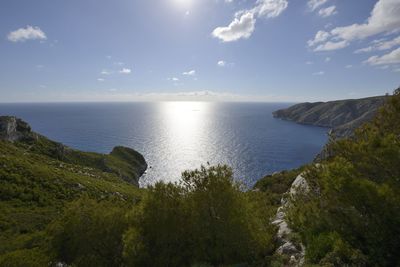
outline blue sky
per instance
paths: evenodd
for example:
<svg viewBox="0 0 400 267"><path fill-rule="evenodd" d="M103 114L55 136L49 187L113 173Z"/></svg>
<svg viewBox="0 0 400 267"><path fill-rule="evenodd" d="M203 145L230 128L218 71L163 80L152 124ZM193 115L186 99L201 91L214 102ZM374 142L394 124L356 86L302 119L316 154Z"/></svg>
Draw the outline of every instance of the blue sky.
<svg viewBox="0 0 400 267"><path fill-rule="evenodd" d="M400 0L175 0L2 0L0 4L0 102L75 101L194 100L273 101L308 101L353 98L384 94L400 86Z"/></svg>

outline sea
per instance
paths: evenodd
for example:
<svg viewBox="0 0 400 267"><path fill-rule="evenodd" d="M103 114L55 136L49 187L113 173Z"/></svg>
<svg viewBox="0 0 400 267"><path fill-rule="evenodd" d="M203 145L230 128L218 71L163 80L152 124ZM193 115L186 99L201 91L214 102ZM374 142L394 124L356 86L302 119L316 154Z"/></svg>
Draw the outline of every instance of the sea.
<svg viewBox="0 0 400 267"><path fill-rule="evenodd" d="M79 150L103 153L109 153L114 146L124 146L132 148L143 154L150 167L140 179L140 186L145 187L161 180L167 182L178 182L183 171L198 168L202 165L226 164L233 168L235 178L250 189L260 178L278 171L293 169L312 161L327 141L327 128L302 125L274 118L272 112L279 109L288 107L294 103L232 103L198 102L145 102L141 103L68 103L0 104L0 115L14 115L28 122L35 131L52 139Z"/></svg>

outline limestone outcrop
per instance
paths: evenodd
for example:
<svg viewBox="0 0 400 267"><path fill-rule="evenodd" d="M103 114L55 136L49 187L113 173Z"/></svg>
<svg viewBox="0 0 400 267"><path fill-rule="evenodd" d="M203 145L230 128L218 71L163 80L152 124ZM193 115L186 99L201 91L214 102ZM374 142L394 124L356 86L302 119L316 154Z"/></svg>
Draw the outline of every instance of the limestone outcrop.
<svg viewBox="0 0 400 267"><path fill-rule="evenodd" d="M288 192L282 197L281 202L281 206L278 208L277 213L272 223L278 227L277 238L280 245L276 251L278 254L288 256L290 259L289 266L295 267L304 265L305 248L303 244L299 244L294 242L291 238L292 228L291 230L286 219L286 214L285 210L289 207L292 199L300 192L309 192L309 186L303 174L299 174L296 178Z"/></svg>
<svg viewBox="0 0 400 267"><path fill-rule="evenodd" d="M23 140L33 139L37 136L31 131L31 128L28 123L25 122L13 116L0 116L0 140L4 140L12 142Z"/></svg>

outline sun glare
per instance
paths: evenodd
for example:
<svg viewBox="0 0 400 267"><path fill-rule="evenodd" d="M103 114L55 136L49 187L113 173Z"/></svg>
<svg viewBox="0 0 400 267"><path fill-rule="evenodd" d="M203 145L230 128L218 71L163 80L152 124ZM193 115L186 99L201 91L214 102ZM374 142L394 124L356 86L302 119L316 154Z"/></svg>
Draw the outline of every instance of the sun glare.
<svg viewBox="0 0 400 267"><path fill-rule="evenodd" d="M165 116L164 120L167 124L173 140L171 142L177 150L182 147L190 147L194 151L198 149L196 146L198 139L200 139L203 134L204 129L204 117L206 114L209 107L208 103L198 102L167 102L162 104L163 112L164 116Z"/></svg>
<svg viewBox="0 0 400 267"><path fill-rule="evenodd" d="M176 6L180 7L181 8L189 8L191 6L192 2L192 0L172 0Z"/></svg>

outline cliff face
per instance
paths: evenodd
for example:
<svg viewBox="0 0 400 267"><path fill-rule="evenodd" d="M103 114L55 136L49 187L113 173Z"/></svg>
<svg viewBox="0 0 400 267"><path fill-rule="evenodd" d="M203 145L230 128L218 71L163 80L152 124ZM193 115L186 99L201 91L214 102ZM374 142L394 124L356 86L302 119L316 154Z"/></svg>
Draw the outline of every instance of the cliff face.
<svg viewBox="0 0 400 267"><path fill-rule="evenodd" d="M364 123L371 120L379 109L385 102L386 96L377 96L368 98L333 101L327 102L305 103L298 104L291 107L273 112L274 117L292 121L302 124L305 124L332 128L332 132L333 136L338 138L347 137L353 133L354 129L360 126Z"/></svg>
<svg viewBox="0 0 400 267"><path fill-rule="evenodd" d="M0 116L0 140L11 142L17 146L25 149L33 153L42 155L67 163L87 167L94 168L104 172L115 174L125 181L138 186L139 179L143 174L147 168L147 164L143 156L138 152L132 149L124 147L115 147L109 155L103 154L84 152L70 148L60 143L50 140L43 136L32 131L29 124L15 117L9 116Z"/></svg>
<svg viewBox="0 0 400 267"><path fill-rule="evenodd" d="M34 139L35 135L31 130L31 127L25 122L15 117L9 116L0 116L0 140L4 140L12 142L23 140Z"/></svg>

